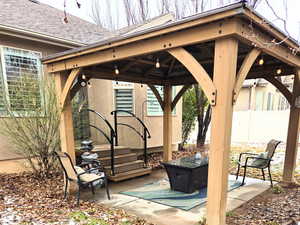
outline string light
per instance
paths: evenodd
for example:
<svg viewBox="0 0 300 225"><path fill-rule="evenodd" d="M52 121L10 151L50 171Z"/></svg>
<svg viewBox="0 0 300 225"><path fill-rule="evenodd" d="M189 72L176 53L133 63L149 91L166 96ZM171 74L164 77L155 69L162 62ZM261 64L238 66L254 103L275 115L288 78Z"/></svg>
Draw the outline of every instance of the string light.
<svg viewBox="0 0 300 225"><path fill-rule="evenodd" d="M263 65L264 63L264 59L262 57L259 61L259 65Z"/></svg>
<svg viewBox="0 0 300 225"><path fill-rule="evenodd" d="M160 65L159 58L157 58L155 66L156 68L160 68Z"/></svg>
<svg viewBox="0 0 300 225"><path fill-rule="evenodd" d="M276 71L276 72L279 76L282 72L282 71L279 67Z"/></svg>
<svg viewBox="0 0 300 225"><path fill-rule="evenodd" d="M118 67L115 65L115 74L118 75L119 73Z"/></svg>
<svg viewBox="0 0 300 225"><path fill-rule="evenodd" d="M86 80L86 75L84 74L82 74L82 79L85 80Z"/></svg>
<svg viewBox="0 0 300 225"><path fill-rule="evenodd" d="M87 85L86 81L81 81L80 84L83 88L84 87Z"/></svg>

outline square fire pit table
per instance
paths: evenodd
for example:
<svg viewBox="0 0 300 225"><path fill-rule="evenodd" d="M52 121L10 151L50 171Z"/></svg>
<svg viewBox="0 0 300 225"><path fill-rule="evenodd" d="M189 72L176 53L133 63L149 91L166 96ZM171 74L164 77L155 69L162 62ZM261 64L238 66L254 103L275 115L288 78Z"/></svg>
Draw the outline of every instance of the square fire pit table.
<svg viewBox="0 0 300 225"><path fill-rule="evenodd" d="M164 166L168 175L171 189L177 191L188 193L192 193L199 189L207 186L208 172L208 159L207 157L199 159L195 159L194 157L185 157L183 158L162 163Z"/></svg>

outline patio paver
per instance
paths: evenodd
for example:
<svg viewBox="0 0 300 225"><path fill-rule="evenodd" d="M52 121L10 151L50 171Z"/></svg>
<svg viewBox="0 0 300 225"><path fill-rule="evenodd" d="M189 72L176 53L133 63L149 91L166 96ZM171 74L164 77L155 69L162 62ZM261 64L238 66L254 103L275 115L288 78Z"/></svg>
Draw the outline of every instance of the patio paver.
<svg viewBox="0 0 300 225"><path fill-rule="evenodd" d="M167 206L146 200L121 194L118 193L122 191L127 191L167 177L167 176L164 170L155 170L151 175L116 183L111 183L110 186L112 200L107 200L103 190L98 190L94 198L98 202L110 207L116 207L121 208L130 213L134 214L158 225L174 225L197 224L203 215L204 217L206 213L206 204L198 206L188 211L185 211L180 209ZM229 192L228 194L227 211L230 211L240 206L266 190L270 187L270 182L251 178L246 178L246 184L243 186ZM85 193L84 198L91 198L90 193Z"/></svg>

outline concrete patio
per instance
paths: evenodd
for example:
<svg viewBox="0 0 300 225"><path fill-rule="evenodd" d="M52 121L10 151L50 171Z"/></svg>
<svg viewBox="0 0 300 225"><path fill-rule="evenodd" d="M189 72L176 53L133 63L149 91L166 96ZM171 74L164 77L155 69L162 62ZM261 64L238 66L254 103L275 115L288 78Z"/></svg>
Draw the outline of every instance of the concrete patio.
<svg viewBox="0 0 300 225"><path fill-rule="evenodd" d="M171 207L146 200L121 194L120 192L131 190L162 179L167 178L166 172L163 170L154 170L151 175L116 183L110 183L111 200L107 200L107 198L104 189L98 189L95 196L92 197L91 193L89 192L84 193L84 199L95 199L96 201L109 207L115 207L124 209L128 212L143 218L158 225L171 225L198 224L201 218L206 215L206 203L187 211ZM230 211L238 207L270 188L270 182L251 178L246 178L246 185L243 186L228 192L227 211ZM233 178L235 176L229 175Z"/></svg>

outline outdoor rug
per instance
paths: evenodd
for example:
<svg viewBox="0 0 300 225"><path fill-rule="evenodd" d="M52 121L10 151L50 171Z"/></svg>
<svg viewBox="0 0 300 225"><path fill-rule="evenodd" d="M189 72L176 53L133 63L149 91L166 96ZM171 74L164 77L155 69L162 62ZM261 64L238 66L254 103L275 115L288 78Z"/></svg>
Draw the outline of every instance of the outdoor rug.
<svg viewBox="0 0 300 225"><path fill-rule="evenodd" d="M151 201L172 207L178 208L184 210L189 210L195 207L205 203L207 200L207 188L204 188L199 191L189 194L181 192L171 190L169 185L169 181L166 179L153 183L147 184L142 187L137 188L130 191L120 192L122 194L131 196ZM229 180L228 187L228 192L241 186L241 182L233 180Z"/></svg>

